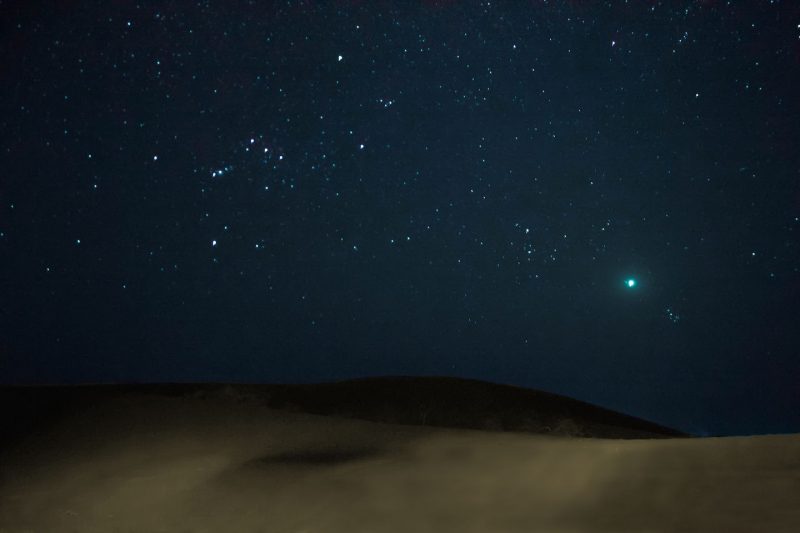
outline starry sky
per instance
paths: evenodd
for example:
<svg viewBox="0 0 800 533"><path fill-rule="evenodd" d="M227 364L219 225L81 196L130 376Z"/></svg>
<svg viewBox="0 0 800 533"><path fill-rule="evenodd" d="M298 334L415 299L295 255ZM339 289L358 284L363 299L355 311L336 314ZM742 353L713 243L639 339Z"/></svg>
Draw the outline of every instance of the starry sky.
<svg viewBox="0 0 800 533"><path fill-rule="evenodd" d="M308 382L385 374L460 376L550 390L702 435L800 431L800 4L789 1L416 1L146 2L118 1L0 2L0 380L5 383L212 381Z"/></svg>

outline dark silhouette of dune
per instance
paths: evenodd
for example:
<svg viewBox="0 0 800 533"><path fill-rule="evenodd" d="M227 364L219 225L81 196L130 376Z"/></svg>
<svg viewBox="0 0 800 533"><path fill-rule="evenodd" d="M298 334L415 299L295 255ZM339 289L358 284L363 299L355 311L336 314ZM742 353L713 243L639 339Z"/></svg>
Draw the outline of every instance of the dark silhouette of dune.
<svg viewBox="0 0 800 533"><path fill-rule="evenodd" d="M306 385L279 385L270 387L268 403L272 407L293 409L317 414L350 417L388 423L503 431L510 431L571 436L614 438L655 438L688 436L679 431L563 396L540 391L467 379L443 377L376 377L329 383Z"/></svg>
<svg viewBox="0 0 800 533"><path fill-rule="evenodd" d="M374 377L328 383L308 384L144 384L12 387L0 389L4 419L17 432L31 430L64 414L112 397L137 393L199 397L228 396L243 401L253 401L272 408L322 415L361 419L385 423L499 431L521 432L562 436L605 438L653 438L686 437L685 433L644 420L570 398L541 391L474 380L445 377Z"/></svg>

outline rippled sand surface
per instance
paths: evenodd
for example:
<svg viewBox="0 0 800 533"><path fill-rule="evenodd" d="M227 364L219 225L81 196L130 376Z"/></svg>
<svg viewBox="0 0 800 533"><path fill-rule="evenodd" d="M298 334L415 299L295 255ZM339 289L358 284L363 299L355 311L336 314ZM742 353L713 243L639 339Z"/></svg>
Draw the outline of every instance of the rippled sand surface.
<svg viewBox="0 0 800 533"><path fill-rule="evenodd" d="M145 394L117 398L69 415L3 447L0 456L0 532L150 532L415 532L744 531L800 531L800 435L693 439L631 440L577 439L386 424L278 411L230 398L165 397Z"/></svg>

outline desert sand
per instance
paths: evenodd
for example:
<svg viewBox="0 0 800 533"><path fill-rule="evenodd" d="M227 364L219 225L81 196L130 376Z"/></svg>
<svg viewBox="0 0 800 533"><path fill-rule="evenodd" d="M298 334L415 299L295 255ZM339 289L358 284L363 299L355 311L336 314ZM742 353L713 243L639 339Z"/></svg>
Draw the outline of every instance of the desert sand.
<svg viewBox="0 0 800 533"><path fill-rule="evenodd" d="M5 532L333 532L513 532L800 531L800 435L639 440L575 438L380 423L278 410L233 395L177 396L137 393L107 399L64 414L6 440L0 452L0 531Z"/></svg>

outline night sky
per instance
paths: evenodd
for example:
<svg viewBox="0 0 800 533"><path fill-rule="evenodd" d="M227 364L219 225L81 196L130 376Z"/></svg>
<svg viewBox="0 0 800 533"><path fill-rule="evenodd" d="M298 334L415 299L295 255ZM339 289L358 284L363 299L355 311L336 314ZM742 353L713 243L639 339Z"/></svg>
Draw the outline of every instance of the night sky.
<svg viewBox="0 0 800 533"><path fill-rule="evenodd" d="M377 375L452 375L537 388L574 397L699 434L800 431L800 3L789 1L432 1L132 2L0 2L0 382L11 383L212 381L307 382Z"/></svg>

